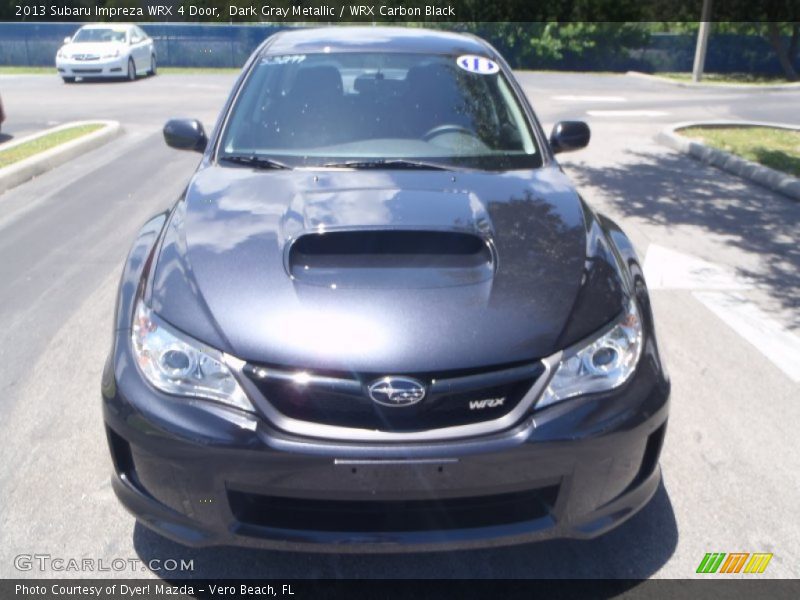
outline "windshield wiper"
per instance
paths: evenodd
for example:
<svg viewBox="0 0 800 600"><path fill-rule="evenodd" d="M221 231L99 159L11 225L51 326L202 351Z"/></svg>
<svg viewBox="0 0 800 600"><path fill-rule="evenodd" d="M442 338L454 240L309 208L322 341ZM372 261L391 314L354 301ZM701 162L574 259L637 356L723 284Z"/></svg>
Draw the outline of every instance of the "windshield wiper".
<svg viewBox="0 0 800 600"><path fill-rule="evenodd" d="M379 169L419 169L442 170L452 170L452 167L447 165L433 162L404 159L377 159L375 160L355 160L340 162L333 162L324 164L321 166L328 168Z"/></svg>
<svg viewBox="0 0 800 600"><path fill-rule="evenodd" d="M277 160L255 154L247 155L232 154L230 155L221 155L217 159L239 164L250 166L254 168L265 169L291 169L292 167L287 164Z"/></svg>

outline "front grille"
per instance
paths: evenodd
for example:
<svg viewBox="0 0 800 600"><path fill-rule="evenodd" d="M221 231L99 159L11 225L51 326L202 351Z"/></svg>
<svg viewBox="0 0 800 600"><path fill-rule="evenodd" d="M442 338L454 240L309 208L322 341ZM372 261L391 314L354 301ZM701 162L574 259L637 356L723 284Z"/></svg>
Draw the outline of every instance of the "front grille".
<svg viewBox="0 0 800 600"><path fill-rule="evenodd" d="M71 70L75 73L88 74L97 74L102 73L102 69L98 68L94 69L85 69L81 68L81 69L76 68Z"/></svg>
<svg viewBox="0 0 800 600"><path fill-rule="evenodd" d="M240 523L250 526L300 530L356 532L390 532L461 529L494 526L534 520L548 516L557 499L559 486L554 485L536 489L490 496L377 501L365 500L352 501L307 499L260 495L232 490L228 490L228 500L233 514Z"/></svg>
<svg viewBox="0 0 800 600"><path fill-rule="evenodd" d="M301 378L292 373L247 364L244 370L266 401L283 415L296 420L327 425L392 432L416 432L477 423L497 419L507 414L517 406L545 370L541 362L526 365L468 374L410 374L427 388L425 396L419 403L403 406L387 406L376 402L369 395L368 386L386 375L367 373L344 376L321 376L306 374Z"/></svg>

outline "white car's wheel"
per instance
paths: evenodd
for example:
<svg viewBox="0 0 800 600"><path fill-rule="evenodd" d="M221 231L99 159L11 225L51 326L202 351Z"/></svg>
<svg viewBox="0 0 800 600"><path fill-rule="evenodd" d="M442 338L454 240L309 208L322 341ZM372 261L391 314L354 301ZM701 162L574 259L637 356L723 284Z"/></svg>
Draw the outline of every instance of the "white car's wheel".
<svg viewBox="0 0 800 600"><path fill-rule="evenodd" d="M129 58L127 76L127 80L132 81L136 80L136 70L134 60L131 58Z"/></svg>
<svg viewBox="0 0 800 600"><path fill-rule="evenodd" d="M157 74L157 66L155 54L151 55L151 59L150 68L147 75L154 76Z"/></svg>

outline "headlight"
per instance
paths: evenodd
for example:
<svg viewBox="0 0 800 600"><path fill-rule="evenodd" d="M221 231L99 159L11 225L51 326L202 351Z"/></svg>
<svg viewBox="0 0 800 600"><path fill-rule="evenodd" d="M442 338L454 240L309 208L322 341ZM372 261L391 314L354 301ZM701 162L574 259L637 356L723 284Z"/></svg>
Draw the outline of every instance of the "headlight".
<svg viewBox="0 0 800 600"><path fill-rule="evenodd" d="M149 383L163 392L182 396L205 398L252 412L254 409L228 367L222 353L174 330L155 315L140 300L136 308L132 332L132 344L136 360L140 370Z"/></svg>
<svg viewBox="0 0 800 600"><path fill-rule="evenodd" d="M608 332L584 345L575 346L565 351L546 390L535 408L541 408L573 396L606 391L616 388L626 382L634 371L642 352L643 340L642 326L635 300L631 299L623 316Z"/></svg>
<svg viewBox="0 0 800 600"><path fill-rule="evenodd" d="M102 59L115 58L119 56L120 54L120 50L116 49L113 53L109 53L101 56Z"/></svg>

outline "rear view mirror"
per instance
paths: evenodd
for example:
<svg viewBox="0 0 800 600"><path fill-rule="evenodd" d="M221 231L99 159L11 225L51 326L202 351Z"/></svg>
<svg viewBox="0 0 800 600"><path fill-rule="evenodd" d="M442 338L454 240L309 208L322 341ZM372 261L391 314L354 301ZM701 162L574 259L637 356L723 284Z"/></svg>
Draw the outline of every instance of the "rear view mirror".
<svg viewBox="0 0 800 600"><path fill-rule="evenodd" d="M554 126L550 137L550 144L554 153L573 151L586 147L588 145L591 136L589 127L584 121L560 121Z"/></svg>
<svg viewBox="0 0 800 600"><path fill-rule="evenodd" d="M163 131L164 138L167 145L177 149L204 152L208 142L206 134L202 125L197 119L171 119L165 125Z"/></svg>
<svg viewBox="0 0 800 600"><path fill-rule="evenodd" d="M63 42L64 44L68 44L70 43L72 38L69 36L68 36L64 38Z"/></svg>

